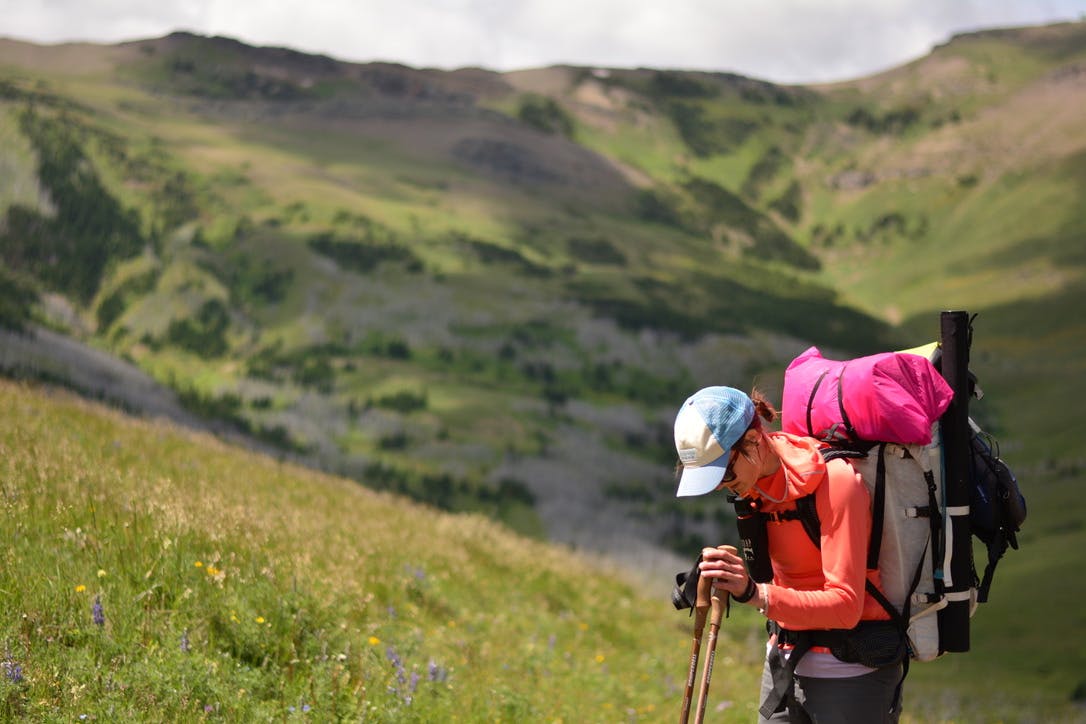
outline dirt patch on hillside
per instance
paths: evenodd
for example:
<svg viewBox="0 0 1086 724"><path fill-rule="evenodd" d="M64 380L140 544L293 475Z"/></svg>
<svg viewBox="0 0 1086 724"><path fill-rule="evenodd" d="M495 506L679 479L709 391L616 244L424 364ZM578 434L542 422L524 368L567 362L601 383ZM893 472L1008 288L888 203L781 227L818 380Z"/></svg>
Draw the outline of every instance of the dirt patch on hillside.
<svg viewBox="0 0 1086 724"><path fill-rule="evenodd" d="M1086 148L1086 125L1082 109L1086 107L1086 62L1063 67L1011 96L1003 103L986 109L973 119L945 127L929 135L907 151L911 159L920 161L927 168L946 173L976 173L990 176L999 175L1009 169L1033 167L1070 156Z"/></svg>
<svg viewBox="0 0 1086 724"><path fill-rule="evenodd" d="M508 72L503 75L513 89L522 93L533 93L558 97L567 94L575 82L576 77L573 69L563 66L550 67Z"/></svg>
<svg viewBox="0 0 1086 724"><path fill-rule="evenodd" d="M33 69L37 71L62 73L72 75L88 75L110 71L120 62L133 58L136 51L132 47L99 45L87 43L70 43L55 45L40 45L8 39L0 38L0 64Z"/></svg>

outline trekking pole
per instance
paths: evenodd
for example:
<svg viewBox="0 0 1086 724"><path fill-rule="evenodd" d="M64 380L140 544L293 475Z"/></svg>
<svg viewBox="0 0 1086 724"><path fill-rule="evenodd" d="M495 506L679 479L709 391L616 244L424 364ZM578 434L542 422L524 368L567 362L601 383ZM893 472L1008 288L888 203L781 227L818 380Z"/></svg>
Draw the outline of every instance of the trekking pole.
<svg viewBox="0 0 1086 724"><path fill-rule="evenodd" d="M680 724L688 723L702 641L703 634L711 603L712 580L704 578L698 578L695 608L695 617L691 657L680 718Z"/></svg>
<svg viewBox="0 0 1086 724"><path fill-rule="evenodd" d="M728 601L728 592L719 590L713 587L711 598L710 630L708 644L708 654L705 664L695 718L695 724L702 724L707 700L708 689L712 674L719 629ZM737 549L729 544L719 547L734 554L738 554Z"/></svg>

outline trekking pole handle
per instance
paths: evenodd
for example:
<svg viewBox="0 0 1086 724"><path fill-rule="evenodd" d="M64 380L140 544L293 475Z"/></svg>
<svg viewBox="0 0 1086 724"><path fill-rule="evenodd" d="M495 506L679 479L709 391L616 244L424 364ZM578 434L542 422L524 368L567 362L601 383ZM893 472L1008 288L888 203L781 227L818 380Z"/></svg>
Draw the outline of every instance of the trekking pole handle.
<svg viewBox="0 0 1086 724"><path fill-rule="evenodd" d="M711 600L710 625L714 625L719 627L725 611L727 610L729 594L727 591L719 589L714 586ZM735 555L739 555L738 551L734 546L728 545L722 545L717 547Z"/></svg>
<svg viewBox="0 0 1086 724"><path fill-rule="evenodd" d="M695 715L695 724L702 724L707 704L709 686L713 670L719 627L728 603L728 592L713 585L712 589L708 648ZM737 548L729 545L721 545L720 548L738 556Z"/></svg>

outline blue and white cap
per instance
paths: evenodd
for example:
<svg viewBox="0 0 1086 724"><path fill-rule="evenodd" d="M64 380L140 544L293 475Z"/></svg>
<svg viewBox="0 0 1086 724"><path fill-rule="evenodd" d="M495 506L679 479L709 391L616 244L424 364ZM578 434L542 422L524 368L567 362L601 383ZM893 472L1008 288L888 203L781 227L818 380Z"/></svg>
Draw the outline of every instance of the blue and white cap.
<svg viewBox="0 0 1086 724"><path fill-rule="evenodd" d="M730 456L730 450L749 427L755 415L754 402L744 393L731 387L715 386L701 389L686 400L678 412L674 427L676 449L683 469L676 495L680 497L702 495L712 491L719 485L726 471Z"/></svg>

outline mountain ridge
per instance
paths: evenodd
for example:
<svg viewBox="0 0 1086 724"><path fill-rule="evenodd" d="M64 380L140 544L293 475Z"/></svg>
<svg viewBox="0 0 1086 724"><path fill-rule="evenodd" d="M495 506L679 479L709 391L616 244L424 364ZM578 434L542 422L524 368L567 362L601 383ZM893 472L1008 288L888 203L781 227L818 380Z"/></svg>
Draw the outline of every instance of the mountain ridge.
<svg viewBox="0 0 1086 724"><path fill-rule="evenodd" d="M390 63L362 64L184 33L112 46L34 47L2 40L2 133L17 141L0 161L40 186L36 195L0 186L7 282L65 294L78 271L84 298L74 302L93 343L131 360L194 406L366 481L421 497L445 474L464 495L438 504L472 508L500 487L528 490L544 521L520 524L580 546L620 549L646 540L680 550L730 530L727 508L679 509L670 498L668 418L674 405L699 384L756 381L775 393L786 361L811 343L842 355L911 346L934 335L938 308L957 306L981 312L1022 299L1049 298L1054 279L1074 296L1084 277L1072 247L1084 224L1072 203L1084 140L1072 98L1082 95L1083 23L956 37L922 59L865 79L818 86L782 86L729 73L563 66L512 72L417 69ZM140 229L139 254L122 245L103 260L99 241L79 236L86 208L117 208L103 223ZM97 263L74 270L34 255L38 239L85 250ZM8 322L65 325L40 305L26 307ZM610 462L602 477L575 463L584 454ZM76 158L49 177L33 158ZM598 534L626 525L637 532L609 545ZM1039 117L1048 130L1025 137L1020 129ZM1042 238L1049 253L1021 261Z"/></svg>

